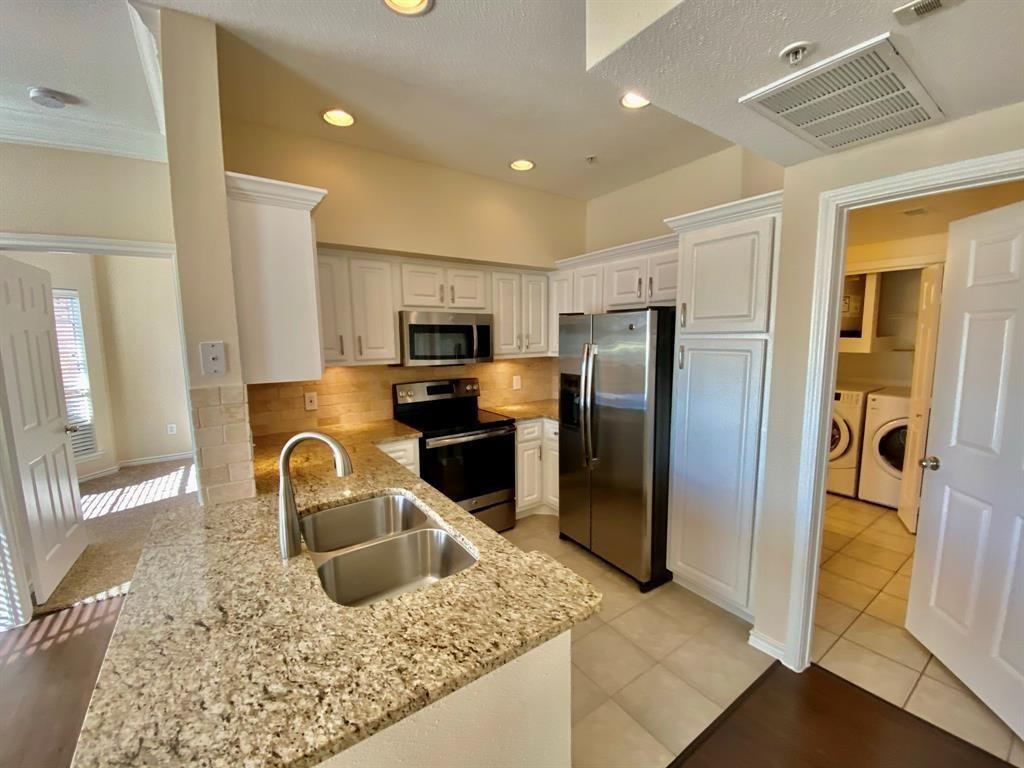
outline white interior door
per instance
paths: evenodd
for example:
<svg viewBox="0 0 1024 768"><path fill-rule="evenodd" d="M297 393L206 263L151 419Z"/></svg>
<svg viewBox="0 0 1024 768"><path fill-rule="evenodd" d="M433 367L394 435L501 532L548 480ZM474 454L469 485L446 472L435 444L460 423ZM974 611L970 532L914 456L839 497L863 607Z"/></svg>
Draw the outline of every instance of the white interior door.
<svg viewBox="0 0 1024 768"><path fill-rule="evenodd" d="M87 535L83 525L77 475L69 436L64 429L68 425L56 338L50 277L46 271L0 256L0 352L13 441L13 451L26 519L30 550L20 554L28 560L36 603L45 602L87 545Z"/></svg>
<svg viewBox="0 0 1024 768"><path fill-rule="evenodd" d="M925 471L906 627L1017 733L1024 738L1024 396L1024 202L954 222L950 227L927 449L940 462L935 471Z"/></svg>

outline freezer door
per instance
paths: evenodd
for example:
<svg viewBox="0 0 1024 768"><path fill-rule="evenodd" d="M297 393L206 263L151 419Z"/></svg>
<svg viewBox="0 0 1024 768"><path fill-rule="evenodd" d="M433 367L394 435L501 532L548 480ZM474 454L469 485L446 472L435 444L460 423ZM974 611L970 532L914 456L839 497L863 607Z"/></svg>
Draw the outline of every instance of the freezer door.
<svg viewBox="0 0 1024 768"><path fill-rule="evenodd" d="M590 315L560 316L559 337L560 362L559 375L559 517L561 533L586 547L590 546L591 517L590 512L591 502L589 472L585 460L582 427L581 381L583 370L585 347L590 344L592 336L592 319Z"/></svg>
<svg viewBox="0 0 1024 768"><path fill-rule="evenodd" d="M650 579L651 573L651 510L654 434L655 323L652 312L643 311L594 316L593 337L593 385L591 480L591 550L643 583Z"/></svg>

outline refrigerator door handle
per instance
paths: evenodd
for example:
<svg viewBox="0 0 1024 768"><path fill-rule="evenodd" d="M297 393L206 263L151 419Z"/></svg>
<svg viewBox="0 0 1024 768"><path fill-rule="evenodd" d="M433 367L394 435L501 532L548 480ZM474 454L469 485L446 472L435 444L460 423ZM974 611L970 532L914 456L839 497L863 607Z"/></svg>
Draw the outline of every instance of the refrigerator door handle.
<svg viewBox="0 0 1024 768"><path fill-rule="evenodd" d="M586 398L587 405L586 410L586 453L588 457L588 466L594 469L600 460L595 454L593 444L593 423L592 419L593 413L594 379L594 359L598 352L598 346L590 343L587 359L588 370L586 388L587 393Z"/></svg>
<svg viewBox="0 0 1024 768"><path fill-rule="evenodd" d="M587 398L588 386L587 382L588 366L590 347L590 343L584 343L582 348L580 382L580 401L579 405L580 415L580 425L583 466L589 468L589 456L587 450L588 441L587 438Z"/></svg>

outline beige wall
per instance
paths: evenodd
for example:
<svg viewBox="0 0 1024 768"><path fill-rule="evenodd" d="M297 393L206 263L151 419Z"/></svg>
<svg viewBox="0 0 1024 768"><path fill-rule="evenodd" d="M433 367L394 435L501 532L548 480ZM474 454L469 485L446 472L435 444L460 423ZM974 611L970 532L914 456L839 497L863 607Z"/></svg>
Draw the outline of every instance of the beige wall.
<svg viewBox="0 0 1024 768"><path fill-rule="evenodd" d="M163 242L173 242L167 164L92 153L16 144L0 143L0 232L70 235Z"/></svg>
<svg viewBox="0 0 1024 768"><path fill-rule="evenodd" d="M791 612L801 609L791 604L799 461L802 451L801 430L804 413L804 387L807 367L819 197L824 191L951 162L1018 149L1024 146L1024 102L914 132L787 168L785 174L783 220L778 280L778 308L767 432L766 469L762 518L759 523L753 600L756 618L755 630L782 644L793 640L787 634Z"/></svg>
<svg viewBox="0 0 1024 768"><path fill-rule="evenodd" d="M734 146L588 201L586 205L586 227L585 248L588 252L671 233L663 219L779 189L782 185L782 168L738 146Z"/></svg>
<svg viewBox="0 0 1024 768"><path fill-rule="evenodd" d="M581 201L437 166L334 142L226 119L223 123L225 164L228 170L324 188L329 192L314 214L318 241L332 245L550 268L556 260L582 251L585 204Z"/></svg>
<svg viewBox="0 0 1024 768"><path fill-rule="evenodd" d="M339 425L348 426L392 417L392 383L459 377L478 377L480 381L482 407L515 404L556 397L558 368L557 358L531 358L462 366L434 368L413 368L382 366L331 367L326 370L323 379L317 382L252 385L248 387L250 418L253 434L257 436ZM304 392L317 392L319 407L317 411L304 411ZM513 375L521 376L521 390L512 389Z"/></svg>
<svg viewBox="0 0 1024 768"><path fill-rule="evenodd" d="M168 259L115 256L95 256L96 283L100 301L106 361L119 462L130 462L192 451L192 443L173 263ZM168 423L176 424L177 434L167 435Z"/></svg>

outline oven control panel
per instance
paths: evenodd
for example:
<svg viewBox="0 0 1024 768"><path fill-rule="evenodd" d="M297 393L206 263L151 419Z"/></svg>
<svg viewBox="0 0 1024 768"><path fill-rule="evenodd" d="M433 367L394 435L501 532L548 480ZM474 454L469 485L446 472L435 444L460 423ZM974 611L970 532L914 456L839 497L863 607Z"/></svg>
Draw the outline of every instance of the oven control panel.
<svg viewBox="0 0 1024 768"><path fill-rule="evenodd" d="M480 390L478 378L463 378L458 379L412 382L401 383L393 385L393 395L395 403L404 404L470 397L478 397Z"/></svg>

